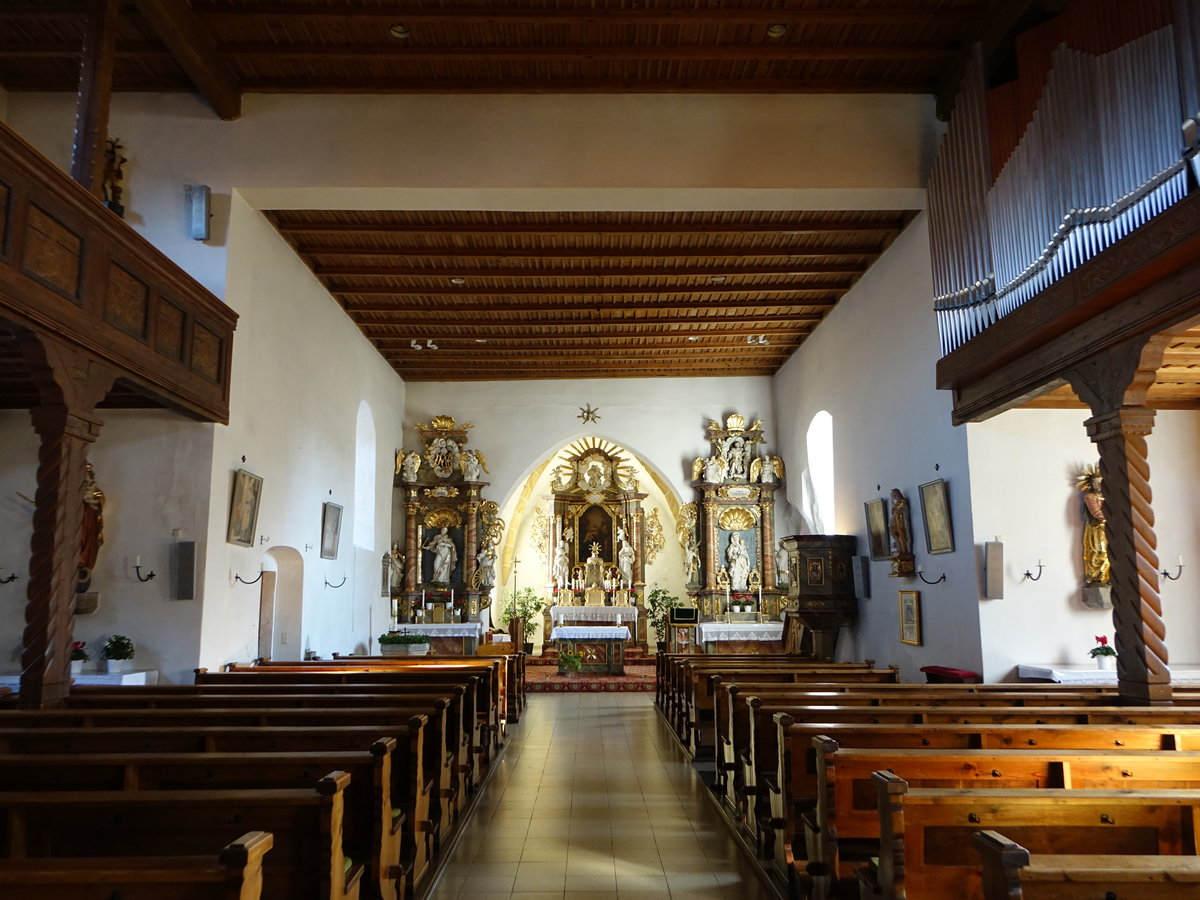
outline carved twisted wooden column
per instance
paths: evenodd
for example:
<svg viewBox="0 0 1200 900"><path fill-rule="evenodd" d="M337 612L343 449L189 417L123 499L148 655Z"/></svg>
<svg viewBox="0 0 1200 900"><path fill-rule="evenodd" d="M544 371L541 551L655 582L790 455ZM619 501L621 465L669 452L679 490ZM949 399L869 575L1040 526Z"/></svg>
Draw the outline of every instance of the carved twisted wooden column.
<svg viewBox="0 0 1200 900"><path fill-rule="evenodd" d="M1089 435L1099 450L1110 563L1114 626L1118 659L1119 692L1122 702L1135 706L1171 702L1172 695L1159 584L1159 570L1146 439L1153 427L1154 411L1143 405L1147 391L1162 360L1166 339L1160 337L1138 340L1103 351L1067 374L1074 388L1094 412L1086 424Z"/></svg>
<svg viewBox="0 0 1200 900"><path fill-rule="evenodd" d="M466 518L464 530L463 573L464 592L471 590L472 578L476 568L478 548L478 514L479 510L478 495L478 489L472 488L468 492L469 501L466 507Z"/></svg>
<svg viewBox="0 0 1200 900"><path fill-rule="evenodd" d="M80 552L86 456L89 445L96 440L102 423L93 410L111 386L116 374L90 358L52 340L22 333L17 339L43 402L30 413L40 441L22 656L20 703L24 708L60 707L70 691L69 664Z"/></svg>
<svg viewBox="0 0 1200 900"><path fill-rule="evenodd" d="M774 553L775 549L774 514L773 492L769 496L767 490L763 489L763 495L760 501L761 520L762 555L761 560L762 586L764 590L773 590L778 587Z"/></svg>

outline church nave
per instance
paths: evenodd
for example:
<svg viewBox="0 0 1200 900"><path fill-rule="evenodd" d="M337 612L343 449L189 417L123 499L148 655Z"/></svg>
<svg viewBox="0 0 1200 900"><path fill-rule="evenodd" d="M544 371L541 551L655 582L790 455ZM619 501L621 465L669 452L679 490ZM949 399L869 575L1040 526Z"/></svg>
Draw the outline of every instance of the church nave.
<svg viewBox="0 0 1200 900"><path fill-rule="evenodd" d="M509 744L429 899L470 898L474 900L665 900L672 898L737 900L768 896L705 793L706 789L654 709L651 695L646 693L534 694L519 725L511 727Z"/></svg>

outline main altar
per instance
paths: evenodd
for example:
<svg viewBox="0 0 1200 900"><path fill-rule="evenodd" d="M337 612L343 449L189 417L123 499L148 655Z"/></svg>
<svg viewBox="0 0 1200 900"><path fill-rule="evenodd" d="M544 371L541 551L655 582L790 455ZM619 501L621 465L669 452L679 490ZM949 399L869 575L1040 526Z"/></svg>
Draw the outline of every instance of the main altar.
<svg viewBox="0 0 1200 900"><path fill-rule="evenodd" d="M423 446L418 449L396 451L395 488L402 493L405 519L404 540L396 540L383 559L383 593L391 597L393 624L399 627L423 626L440 637L458 639L463 651L478 642L480 613L490 605L495 584L495 561L505 528L496 503L485 498L487 463L482 451L468 446L471 423L458 424L452 416L437 415L427 424L416 424Z"/></svg>
<svg viewBox="0 0 1200 900"><path fill-rule="evenodd" d="M766 653L782 632L781 620L788 605L786 553L776 546L774 515L776 491L782 486L784 471L782 459L767 452L762 422L756 419L748 425L741 414L730 414L723 423L710 419L705 432L711 448L709 455L693 460L692 483L698 499L682 506L677 535L683 549L688 592L697 606L706 650L715 651L719 642L752 641ZM706 628L706 623L721 623L722 629Z"/></svg>

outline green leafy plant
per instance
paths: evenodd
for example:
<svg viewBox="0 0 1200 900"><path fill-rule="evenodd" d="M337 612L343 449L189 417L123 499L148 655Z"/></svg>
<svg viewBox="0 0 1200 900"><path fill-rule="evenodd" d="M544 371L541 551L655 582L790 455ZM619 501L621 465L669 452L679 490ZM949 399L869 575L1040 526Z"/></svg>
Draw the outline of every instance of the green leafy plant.
<svg viewBox="0 0 1200 900"><path fill-rule="evenodd" d="M429 639L427 635L419 634L408 634L396 632L390 632L379 635L378 640L379 645L411 645L428 643Z"/></svg>
<svg viewBox="0 0 1200 900"><path fill-rule="evenodd" d="M667 621L670 609L681 607L685 605L679 597L671 594L667 589L654 585L645 595L645 604L647 611L647 620L650 626L655 630L658 642L665 640Z"/></svg>
<svg viewBox="0 0 1200 900"><path fill-rule="evenodd" d="M1101 635L1094 637L1098 645L1089 651L1089 655L1093 658L1104 656L1116 656L1117 654L1114 648L1109 645L1107 636Z"/></svg>
<svg viewBox="0 0 1200 900"><path fill-rule="evenodd" d="M107 660L125 660L132 659L135 654L134 644L129 637L118 634L114 634L106 639L101 652L102 657Z"/></svg>
<svg viewBox="0 0 1200 900"><path fill-rule="evenodd" d="M542 598L531 588L523 588L513 592L509 592L507 596L507 604L504 621L508 623L514 618L525 618L525 638L527 642L536 633L537 625L535 618L546 606L546 601Z"/></svg>
<svg viewBox="0 0 1200 900"><path fill-rule="evenodd" d="M573 653L569 651L560 651L558 655L559 668L563 671L569 673L577 673L582 670L583 658L581 653Z"/></svg>
<svg viewBox="0 0 1200 900"><path fill-rule="evenodd" d="M76 641L72 643L70 656L70 660L75 661L89 661L90 657L86 650L86 642L82 641Z"/></svg>

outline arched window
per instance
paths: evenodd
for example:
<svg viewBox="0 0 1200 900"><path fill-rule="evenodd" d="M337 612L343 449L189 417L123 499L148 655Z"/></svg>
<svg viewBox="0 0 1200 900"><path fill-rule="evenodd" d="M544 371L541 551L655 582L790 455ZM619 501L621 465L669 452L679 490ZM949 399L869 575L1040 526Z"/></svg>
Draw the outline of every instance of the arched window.
<svg viewBox="0 0 1200 900"><path fill-rule="evenodd" d="M814 532L820 534L832 534L835 528L834 515L835 494L832 415L823 409L814 415L807 432L806 439L809 478L812 488L810 513Z"/></svg>
<svg viewBox="0 0 1200 900"><path fill-rule="evenodd" d="M354 504L353 527L353 542L356 547L367 550L375 550L376 468L376 431L372 412L367 402L361 401L358 411L356 425Z"/></svg>

